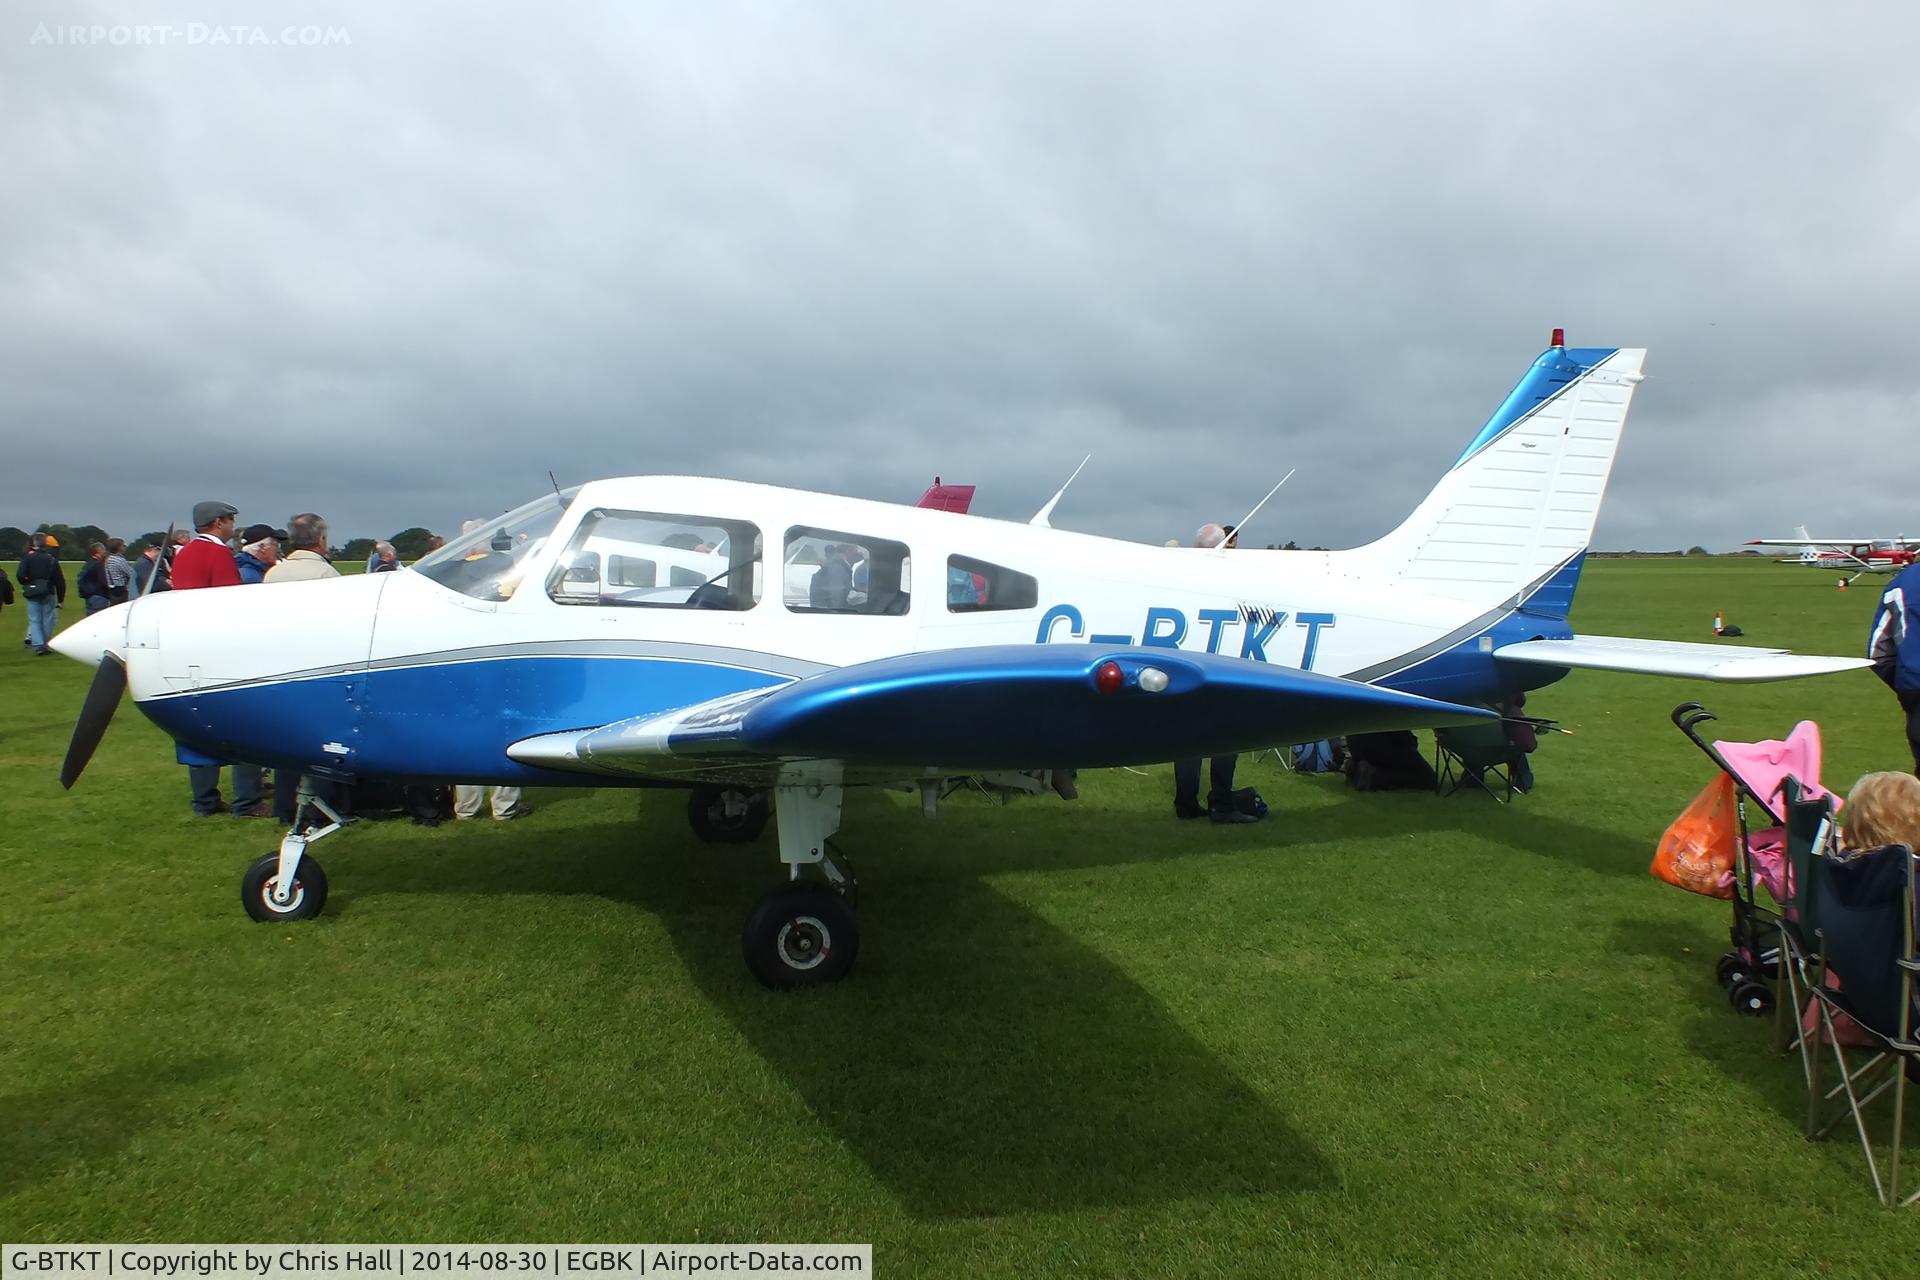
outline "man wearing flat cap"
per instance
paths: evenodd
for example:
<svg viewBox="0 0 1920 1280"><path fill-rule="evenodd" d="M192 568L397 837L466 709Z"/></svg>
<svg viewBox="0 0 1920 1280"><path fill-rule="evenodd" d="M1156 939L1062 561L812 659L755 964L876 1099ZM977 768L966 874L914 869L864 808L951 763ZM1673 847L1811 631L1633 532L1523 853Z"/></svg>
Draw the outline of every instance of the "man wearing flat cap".
<svg viewBox="0 0 1920 1280"><path fill-rule="evenodd" d="M175 591L244 584L228 540L233 534L237 509L228 503L202 500L193 507L194 537L175 554L171 572L171 587ZM272 817L272 808L263 801L262 772L258 765L232 763L233 800L232 813L237 817ZM188 762L194 812L200 816L211 816L228 810L219 793L220 764Z"/></svg>
<svg viewBox="0 0 1920 1280"><path fill-rule="evenodd" d="M174 590L236 585L243 582L228 542L234 530L237 509L230 504L216 501L201 501L193 509L195 537L179 550L173 561L171 584Z"/></svg>

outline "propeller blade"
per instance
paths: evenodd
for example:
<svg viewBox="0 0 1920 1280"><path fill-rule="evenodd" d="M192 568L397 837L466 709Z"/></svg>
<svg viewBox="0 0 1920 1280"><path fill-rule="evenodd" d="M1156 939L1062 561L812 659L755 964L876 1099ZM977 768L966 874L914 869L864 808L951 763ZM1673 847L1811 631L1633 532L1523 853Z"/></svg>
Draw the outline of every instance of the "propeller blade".
<svg viewBox="0 0 1920 1280"><path fill-rule="evenodd" d="M71 789L97 749L127 687L128 680L124 663L112 654L104 654L81 710L60 774L60 781L63 788Z"/></svg>

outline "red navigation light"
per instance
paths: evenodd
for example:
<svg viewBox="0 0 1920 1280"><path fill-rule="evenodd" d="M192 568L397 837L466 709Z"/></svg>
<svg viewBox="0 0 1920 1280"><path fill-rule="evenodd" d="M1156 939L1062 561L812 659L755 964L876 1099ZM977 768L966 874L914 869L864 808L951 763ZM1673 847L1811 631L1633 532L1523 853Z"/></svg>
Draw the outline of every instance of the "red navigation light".
<svg viewBox="0 0 1920 1280"><path fill-rule="evenodd" d="M1124 683L1124 673L1120 665L1115 661L1110 659L1100 665L1095 672L1095 681L1097 689L1104 694L1113 694L1119 692Z"/></svg>
<svg viewBox="0 0 1920 1280"><path fill-rule="evenodd" d="M1565 332L1563 328L1554 328L1552 331L1552 336L1550 345L1555 348L1564 348L1565 344Z"/></svg>

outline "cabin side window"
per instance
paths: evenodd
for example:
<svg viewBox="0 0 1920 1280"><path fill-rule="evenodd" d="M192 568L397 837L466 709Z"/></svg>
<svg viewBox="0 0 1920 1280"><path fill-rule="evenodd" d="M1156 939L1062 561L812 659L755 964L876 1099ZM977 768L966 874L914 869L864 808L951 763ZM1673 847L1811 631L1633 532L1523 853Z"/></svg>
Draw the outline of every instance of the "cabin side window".
<svg viewBox="0 0 1920 1280"><path fill-rule="evenodd" d="M1038 607L1038 585L1034 577L1003 566L965 556L953 555L947 561L947 607L950 613L1023 610Z"/></svg>
<svg viewBox="0 0 1920 1280"><path fill-rule="evenodd" d="M905 544L877 537L798 525L787 532L783 568L783 590L786 607L794 612L879 615L904 615L910 610L911 556Z"/></svg>
<svg viewBox="0 0 1920 1280"><path fill-rule="evenodd" d="M737 611L753 608L759 597L760 533L752 523L706 516L596 508L587 512L549 578L548 593L559 604L659 608L701 608Z"/></svg>

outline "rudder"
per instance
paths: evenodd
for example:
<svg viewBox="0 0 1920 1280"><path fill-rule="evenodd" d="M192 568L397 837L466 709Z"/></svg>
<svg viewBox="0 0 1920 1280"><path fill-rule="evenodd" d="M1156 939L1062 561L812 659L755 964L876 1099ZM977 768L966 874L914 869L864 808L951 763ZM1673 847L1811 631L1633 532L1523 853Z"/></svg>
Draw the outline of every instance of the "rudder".
<svg viewBox="0 0 1920 1280"><path fill-rule="evenodd" d="M1370 562L1369 571L1388 583L1492 607L1525 603L1564 617L1591 537L1646 350L1555 346L1543 353L1481 429L1449 471L1400 527L1377 541L1347 554Z"/></svg>

